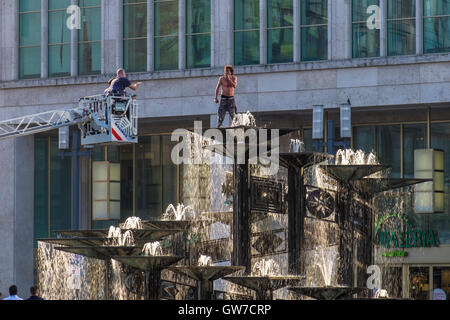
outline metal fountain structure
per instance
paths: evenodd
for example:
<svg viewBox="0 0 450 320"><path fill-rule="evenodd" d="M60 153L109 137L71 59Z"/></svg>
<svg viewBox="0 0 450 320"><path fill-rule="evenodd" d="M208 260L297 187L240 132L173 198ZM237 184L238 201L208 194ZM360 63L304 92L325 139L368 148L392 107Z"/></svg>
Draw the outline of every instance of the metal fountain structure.
<svg viewBox="0 0 450 320"><path fill-rule="evenodd" d="M360 277L365 275L365 267L371 264L373 244L372 225L374 195L383 192L428 181L427 179L401 179L372 177L377 173L387 170L389 166L377 164L335 164L331 155L319 152L306 152L299 147L279 155L280 165L288 170L288 189L287 200L288 228L287 250L289 275L265 274L256 275L251 273L251 224L267 217L267 213L283 214L285 201L281 182L251 176L251 144L246 141L235 140L235 135L222 134L228 138L232 136L233 149L229 151L227 142L206 146L208 150L233 159L233 212L204 214L200 220L156 220L142 221L140 228L126 229L126 224L121 224L122 232L130 232L133 236L134 244L111 245L107 230L56 231L60 238L38 240L56 245L55 249L111 262L111 259L145 272L146 299L161 299L161 271L165 269L197 281L196 299L203 300L213 299L213 280L222 279L255 290L257 299L273 300L273 292L281 288L317 299L349 299L355 294L367 295L367 289L358 286ZM338 231L337 253L339 257L335 285L304 286L307 263L305 259L305 232L308 227L305 221L308 211L321 223L333 223ZM221 221L225 218L232 226L232 241L231 266L193 265L186 239L188 230L194 224ZM156 241L181 233L185 246L175 248L172 255L141 255L142 248L147 242ZM313 166L334 181L336 188L333 192L318 187L313 192L305 183L305 171ZM223 132L241 130L244 134L249 130L258 130L263 128L240 126L219 129ZM237 157L238 148L244 148L244 162L239 164ZM277 129L280 137L299 129ZM271 131L269 129L266 142L271 147ZM327 220L333 212L335 217L333 221ZM359 264L359 270L354 268L355 261ZM257 146L262 143L258 135ZM237 272L241 275L231 275Z"/></svg>

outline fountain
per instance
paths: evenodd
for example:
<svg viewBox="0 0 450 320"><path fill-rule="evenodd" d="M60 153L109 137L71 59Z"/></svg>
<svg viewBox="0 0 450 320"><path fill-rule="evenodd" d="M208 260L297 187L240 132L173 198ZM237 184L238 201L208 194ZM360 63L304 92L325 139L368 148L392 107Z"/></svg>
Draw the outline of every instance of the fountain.
<svg viewBox="0 0 450 320"><path fill-rule="evenodd" d="M197 281L198 283L197 288L197 300L211 300L213 292L213 281L233 273L243 271L246 267L236 266L212 266L212 260L210 256L201 255L198 262L198 266L183 266L169 267L168 269L173 272L187 276Z"/></svg>
<svg viewBox="0 0 450 320"><path fill-rule="evenodd" d="M257 300L273 300L273 293L274 291L290 285L295 285L304 280L305 276L291 275L280 275L280 267L273 259L264 259L255 263L251 275L245 276L228 276L223 278L223 279L231 282L251 289L255 291Z"/></svg>
<svg viewBox="0 0 450 320"><path fill-rule="evenodd" d="M368 290L358 285L365 285L365 272L372 260L372 234L373 198L375 194L396 188L403 187L427 181L423 179L399 179L385 178L388 166L379 164L373 152L367 155L360 150L339 150L336 155L334 164L320 164L316 173L321 173L333 179L330 185L334 185L334 190L325 191L319 181L324 181L325 177L318 177L318 190L310 193L307 200L309 209L317 220L312 220L307 227L310 231L308 241L311 251L316 253L321 269L325 286L288 287L289 290L318 299L348 299L354 294L367 294ZM324 228L324 224L332 224L335 235L331 241L321 241L312 230L317 227ZM316 244L333 247L330 252L335 256L331 259L324 255L324 248ZM330 267L333 262L337 266L332 280ZM334 221L328 219L335 210ZM336 192L335 201L329 192ZM359 265L355 270L354 266L355 261ZM335 283L331 287L331 282Z"/></svg>
<svg viewBox="0 0 450 320"><path fill-rule="evenodd" d="M232 194L233 211L219 213L194 211L195 203L170 205L163 214L162 220L142 220L137 217L131 217L117 227L112 225L108 230L86 230L56 231L60 238L39 240L56 246L56 251L78 254L90 258L101 259L107 266L107 274L112 264L115 272L137 272L142 276L145 272L145 286L141 286L147 299L160 299L162 270L169 271L168 275L182 276L175 285L191 286L197 281L197 300L211 300L214 292L214 280L221 279L255 291L257 299L266 300L274 298L274 291L284 288L317 299L347 299L356 294L367 294L367 289L361 287L361 281L372 258L372 234L373 196L386 191L427 181L423 179L388 179L385 173L389 167L378 163L373 153L367 154L361 151L339 150L335 157L322 153L304 151L304 142L294 138L290 143L288 152L279 154L280 165L287 174L287 211L284 206L285 183L256 172L250 161L250 141L233 141L234 149L228 149L227 143L204 147L224 156L230 156L234 159L233 170L233 180L225 191ZM259 130L252 115L248 113L235 118L232 128L222 128L222 132L227 130L238 131ZM209 236L196 242L195 236L208 223L216 225ZM281 253L283 262L278 263L267 255L276 255L275 249L267 250L268 246L278 247L283 242L287 243ZM167 248L164 243L167 238L182 235L183 246ZM278 237L271 230L263 230L267 221L274 223L278 219L281 230ZM244 163L238 163L236 151L239 146L244 146L245 154ZM281 136L295 129L279 129ZM270 148L272 131L268 131L267 140ZM177 288L167 286L166 291L179 292ZM308 183L310 173L317 183ZM217 265L227 263L231 260L231 266ZM234 245L228 247L231 238ZM256 144L261 145L261 136ZM314 273L313 280L307 278ZM113 296L107 292L106 297Z"/></svg>

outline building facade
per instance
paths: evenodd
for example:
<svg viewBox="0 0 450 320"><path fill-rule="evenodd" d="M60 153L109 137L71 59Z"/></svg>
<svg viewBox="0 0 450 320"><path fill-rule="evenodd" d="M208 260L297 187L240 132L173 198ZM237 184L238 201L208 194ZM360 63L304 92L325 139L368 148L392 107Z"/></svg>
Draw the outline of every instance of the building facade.
<svg viewBox="0 0 450 320"><path fill-rule="evenodd" d="M439 234L439 247L415 249L404 259L374 261L387 268L396 268L399 289L391 295L407 298L429 298L436 287L449 293L450 253L450 0L76 0L5 0L0 3L0 121L45 111L76 107L80 97L102 93L118 67L125 67L130 80L144 82L137 92L139 103L139 144L126 146L93 148L91 157L80 157L79 214L75 215L81 228L104 228L131 215L143 218L158 217L170 203L198 204L198 210L210 209L214 201L199 186L209 177L199 169L198 181L170 161L171 133L175 128L192 128L194 120L200 120L205 127L216 125L217 105L213 102L215 86L225 64L233 64L238 78L236 99L239 112L251 111L259 123L275 127L296 127L308 149L312 149L312 105L323 105L329 118L339 127L339 105L350 100L352 107L352 147L376 152L381 163L392 165L392 177L414 177L414 150L426 148L442 149L445 153L445 212L424 216L411 213L415 222ZM5 292L11 283L17 284L23 295L33 283L33 252L38 238L54 237L54 230L69 229L74 224L71 156L62 157L58 148L58 131L42 134L1 141L2 181L0 224L3 245L0 251L0 291Z"/></svg>

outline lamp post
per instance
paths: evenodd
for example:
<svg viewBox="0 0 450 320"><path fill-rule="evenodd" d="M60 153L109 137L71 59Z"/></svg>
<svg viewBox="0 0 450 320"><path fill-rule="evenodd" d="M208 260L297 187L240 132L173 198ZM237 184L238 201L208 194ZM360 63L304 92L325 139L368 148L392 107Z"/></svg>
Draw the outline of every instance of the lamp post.
<svg viewBox="0 0 450 320"><path fill-rule="evenodd" d="M414 174L415 178L433 179L432 181L426 182L416 185L414 201L414 209L416 213L422 214L443 213L444 211L444 151L437 149L416 149L414 152Z"/></svg>

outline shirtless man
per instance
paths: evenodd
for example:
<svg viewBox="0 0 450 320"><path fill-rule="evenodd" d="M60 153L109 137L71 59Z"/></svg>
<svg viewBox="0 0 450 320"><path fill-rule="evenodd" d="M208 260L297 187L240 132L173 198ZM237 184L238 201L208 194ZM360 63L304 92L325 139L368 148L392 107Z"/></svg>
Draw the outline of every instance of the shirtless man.
<svg viewBox="0 0 450 320"><path fill-rule="evenodd" d="M230 65L226 65L224 68L224 75L220 77L215 92L215 103L219 103L218 96L220 88L222 87L221 99L218 111L218 127L221 127L225 116L227 111L230 115L232 121L234 116L237 112L234 97L234 90L237 86L237 77L233 75L234 71L233 67Z"/></svg>

